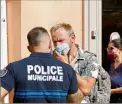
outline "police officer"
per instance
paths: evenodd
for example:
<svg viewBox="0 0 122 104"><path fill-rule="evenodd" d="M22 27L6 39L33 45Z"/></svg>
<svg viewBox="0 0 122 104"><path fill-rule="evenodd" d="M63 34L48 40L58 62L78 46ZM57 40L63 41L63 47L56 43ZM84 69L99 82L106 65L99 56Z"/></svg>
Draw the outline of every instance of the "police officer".
<svg viewBox="0 0 122 104"><path fill-rule="evenodd" d="M69 65L65 64L58 60L52 57L50 53L51 49L51 42L47 30L42 27L36 27L36 28L31 29L27 36L29 44L28 48L31 53L31 55L30 56L19 61L18 61L8 64L8 66L1 71L1 101L14 87L14 103L66 103L66 98L69 102L74 103L72 102L77 103L81 101L82 100L82 96L78 96L80 95L80 93L78 89L76 77L74 70Z"/></svg>

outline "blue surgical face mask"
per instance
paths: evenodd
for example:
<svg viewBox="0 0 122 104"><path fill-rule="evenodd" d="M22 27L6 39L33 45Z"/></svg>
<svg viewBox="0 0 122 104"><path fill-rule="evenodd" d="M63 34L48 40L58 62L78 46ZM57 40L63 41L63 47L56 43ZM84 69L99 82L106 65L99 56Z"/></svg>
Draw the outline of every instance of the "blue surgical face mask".
<svg viewBox="0 0 122 104"><path fill-rule="evenodd" d="M63 50L64 52L65 50L66 54L68 53L70 49L68 44L67 43L63 43L63 44L56 46L56 48L55 48L58 53L61 54L62 54Z"/></svg>

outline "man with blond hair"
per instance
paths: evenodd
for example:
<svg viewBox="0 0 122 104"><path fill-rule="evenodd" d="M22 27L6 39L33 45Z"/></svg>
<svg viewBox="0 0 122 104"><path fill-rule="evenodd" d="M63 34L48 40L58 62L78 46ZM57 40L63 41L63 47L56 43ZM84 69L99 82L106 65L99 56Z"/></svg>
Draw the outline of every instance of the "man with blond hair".
<svg viewBox="0 0 122 104"><path fill-rule="evenodd" d="M110 79L109 81L108 75L99 64L95 55L95 54L85 51L84 51L80 48L78 44L75 43L76 36L71 25L66 23L60 23L55 25L50 29L50 30L52 38L53 43L55 48L54 53L54 57L55 57L60 60L64 62L65 63L70 64L78 74L76 74L77 76L78 84L79 88L84 95L85 96L83 101L81 102L84 103L94 103L98 102L105 103L109 103L110 95L110 90L107 95L107 93L105 93L105 99L100 99L100 97L99 98L94 94L98 93L96 92L95 91L96 86L98 89L98 84L100 84L98 81L98 80L100 69L102 69L101 71L106 73L102 73L106 75L107 75L108 81L107 83L110 84ZM108 89L110 86L111 85L108 85ZM104 97L102 92L102 96L101 97ZM97 88L96 91L98 91ZM101 78L100 80L102 80Z"/></svg>

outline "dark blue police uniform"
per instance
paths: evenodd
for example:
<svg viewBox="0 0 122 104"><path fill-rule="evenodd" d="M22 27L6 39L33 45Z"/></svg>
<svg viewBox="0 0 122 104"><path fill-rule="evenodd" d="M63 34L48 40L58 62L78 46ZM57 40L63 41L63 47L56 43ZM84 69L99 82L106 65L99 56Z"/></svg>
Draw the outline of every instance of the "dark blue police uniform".
<svg viewBox="0 0 122 104"><path fill-rule="evenodd" d="M50 53L33 53L28 57L26 58L16 62L10 63L6 68L7 72L1 78L1 86L9 92L14 88L14 103L57 103L65 103L66 101L66 97L70 94L77 92L78 88L77 84L76 75L73 69L69 65L65 64L58 60L54 58L53 57Z"/></svg>

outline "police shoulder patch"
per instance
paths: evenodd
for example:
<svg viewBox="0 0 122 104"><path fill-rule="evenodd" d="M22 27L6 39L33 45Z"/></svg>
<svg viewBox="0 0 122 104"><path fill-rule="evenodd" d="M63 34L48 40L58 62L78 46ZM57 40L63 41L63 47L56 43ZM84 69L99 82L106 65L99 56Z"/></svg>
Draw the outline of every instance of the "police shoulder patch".
<svg viewBox="0 0 122 104"><path fill-rule="evenodd" d="M5 68L0 70L0 77L4 77L7 73L7 68L5 66Z"/></svg>

